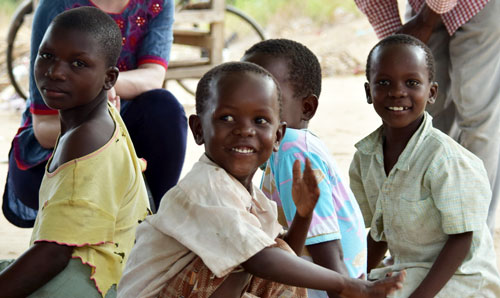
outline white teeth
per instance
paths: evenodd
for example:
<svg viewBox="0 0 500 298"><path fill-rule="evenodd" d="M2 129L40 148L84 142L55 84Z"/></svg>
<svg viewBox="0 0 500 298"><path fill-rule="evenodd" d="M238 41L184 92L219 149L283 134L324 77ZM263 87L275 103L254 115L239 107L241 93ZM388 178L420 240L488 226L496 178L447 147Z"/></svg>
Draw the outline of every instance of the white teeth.
<svg viewBox="0 0 500 298"><path fill-rule="evenodd" d="M231 148L233 149L231 150L236 152L246 154L255 152L254 151L254 149L248 148Z"/></svg>
<svg viewBox="0 0 500 298"><path fill-rule="evenodd" d="M409 108L407 107L388 107L389 110L396 111L401 111L406 110Z"/></svg>

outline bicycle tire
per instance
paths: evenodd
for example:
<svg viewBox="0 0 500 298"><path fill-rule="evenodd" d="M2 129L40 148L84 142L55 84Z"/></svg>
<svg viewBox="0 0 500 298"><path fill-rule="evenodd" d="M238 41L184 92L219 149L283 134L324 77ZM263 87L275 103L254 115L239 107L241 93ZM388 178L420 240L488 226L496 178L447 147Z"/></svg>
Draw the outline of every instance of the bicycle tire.
<svg viewBox="0 0 500 298"><path fill-rule="evenodd" d="M17 34L20 28L24 22L25 16L33 12L33 0L24 0L17 8L14 14L11 22L9 26L7 41L7 49L6 54L7 70L9 79L17 94L23 98L27 100L27 96L24 91L18 83L14 75L13 57L14 45Z"/></svg>
<svg viewBox="0 0 500 298"><path fill-rule="evenodd" d="M265 40L266 38L263 28L252 18L247 14L235 7L231 5L226 5L225 8L226 13L230 13L240 18L252 28L256 33L259 36L260 40ZM195 91L194 89L183 82L183 79L179 79L175 81L188 93L192 95L195 95ZM224 47L228 46L228 41L225 41L225 45Z"/></svg>

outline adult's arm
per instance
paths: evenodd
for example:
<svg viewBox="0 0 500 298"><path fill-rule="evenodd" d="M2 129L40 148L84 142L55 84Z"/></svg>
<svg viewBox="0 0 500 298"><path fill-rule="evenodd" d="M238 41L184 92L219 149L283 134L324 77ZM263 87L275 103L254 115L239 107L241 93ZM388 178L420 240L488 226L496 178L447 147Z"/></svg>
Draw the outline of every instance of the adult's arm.
<svg viewBox="0 0 500 298"><path fill-rule="evenodd" d="M135 54L137 58L137 68L121 72L115 85L116 93L123 99L130 100L143 93L155 89L161 88L165 77L166 70L170 56L170 52L173 40L174 0L164 0L159 3L162 7L161 11L150 21L146 33L143 37Z"/></svg>
<svg viewBox="0 0 500 298"><path fill-rule="evenodd" d="M402 23L401 18L399 12L398 4L396 0L354 0L359 9L365 14L373 28L377 36L377 37L381 39L394 33L402 27Z"/></svg>
<svg viewBox="0 0 500 298"><path fill-rule="evenodd" d="M471 247L473 232L467 232L465 233L450 235L444 246L427 275L410 297L412 298L421 297L423 298L428 297L434 297L446 284L452 277L467 255Z"/></svg>
<svg viewBox="0 0 500 298"><path fill-rule="evenodd" d="M422 42L427 43L427 42L432 34L433 30L441 21L441 17L439 13L430 8L428 4L425 2L419 12L415 15L396 32L399 33L411 35L421 40Z"/></svg>
<svg viewBox="0 0 500 298"><path fill-rule="evenodd" d="M419 11L416 16L410 20L407 28L402 28L403 26L399 12L397 1L393 0L355 0L356 6L366 15L376 34L381 39L395 33L403 33L412 35L426 42L430 35L429 28L432 29L440 19L440 15L446 13L456 6L458 0L426 0L423 6ZM418 16L418 20L414 18Z"/></svg>
<svg viewBox="0 0 500 298"><path fill-rule="evenodd" d="M64 10L64 1L40 0L38 4L33 20L31 39L30 43L31 47L30 52L30 90L29 94L30 106L30 110L32 114L33 122L33 128L35 137L42 147L48 149L54 148L58 136L60 131L60 125L57 111L53 110L46 106L36 85L34 78L34 65L38 52L39 46L50 23L55 16Z"/></svg>
<svg viewBox="0 0 500 298"><path fill-rule="evenodd" d="M160 88L162 87L166 71L162 65L154 63L147 63L139 66L137 69L120 72L118 79L114 87L117 95L126 100L130 100L147 91Z"/></svg>
<svg viewBox="0 0 500 298"><path fill-rule="evenodd" d="M29 249L12 264L6 269L0 273L0 288L2 292L2 297L26 297L47 283L64 269L67 265L73 252L73 247L47 242L38 242Z"/></svg>
<svg viewBox="0 0 500 298"><path fill-rule="evenodd" d="M54 148L58 136L60 132L60 122L58 114L52 115L44 115L32 114L33 122L33 128L35 137L42 147L48 149Z"/></svg>

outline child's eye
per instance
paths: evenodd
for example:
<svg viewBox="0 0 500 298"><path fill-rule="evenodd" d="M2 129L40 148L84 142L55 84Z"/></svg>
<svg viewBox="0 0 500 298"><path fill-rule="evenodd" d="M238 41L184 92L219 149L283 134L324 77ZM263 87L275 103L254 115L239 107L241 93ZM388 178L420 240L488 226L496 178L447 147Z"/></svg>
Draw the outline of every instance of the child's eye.
<svg viewBox="0 0 500 298"><path fill-rule="evenodd" d="M86 65L85 63L79 60L76 60L72 62L72 66L79 68L85 67Z"/></svg>
<svg viewBox="0 0 500 298"><path fill-rule="evenodd" d="M383 86L387 86L389 85L389 81L387 80L380 80L375 83L378 85Z"/></svg>
<svg viewBox="0 0 500 298"><path fill-rule="evenodd" d="M266 119L261 117L260 117L256 119L255 118L255 123L258 124L265 124L270 122Z"/></svg>
<svg viewBox="0 0 500 298"><path fill-rule="evenodd" d="M226 116L222 116L220 119L226 122L230 122L234 121L234 118L233 117L229 115L224 115Z"/></svg>
<svg viewBox="0 0 500 298"><path fill-rule="evenodd" d="M410 87L415 87L421 84L420 83L420 82L416 80L409 80L408 82L407 80L407 85Z"/></svg>
<svg viewBox="0 0 500 298"><path fill-rule="evenodd" d="M39 56L44 59L51 59L52 57L52 55L47 53L40 53Z"/></svg>

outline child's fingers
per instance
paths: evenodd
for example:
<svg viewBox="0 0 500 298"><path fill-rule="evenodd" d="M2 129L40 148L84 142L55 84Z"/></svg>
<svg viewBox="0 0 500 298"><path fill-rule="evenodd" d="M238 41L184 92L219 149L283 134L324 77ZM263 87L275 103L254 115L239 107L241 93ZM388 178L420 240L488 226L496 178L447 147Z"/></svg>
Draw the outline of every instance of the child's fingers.
<svg viewBox="0 0 500 298"><path fill-rule="evenodd" d="M376 282L377 286L381 286L385 291L388 295L389 294L393 292L402 288L404 279L405 279L406 275L406 271L402 270L404 271L402 271L384 279Z"/></svg>
<svg viewBox="0 0 500 298"><path fill-rule="evenodd" d="M296 159L293 165L293 183L297 183L300 178L301 180L302 176L300 168L300 161Z"/></svg>

